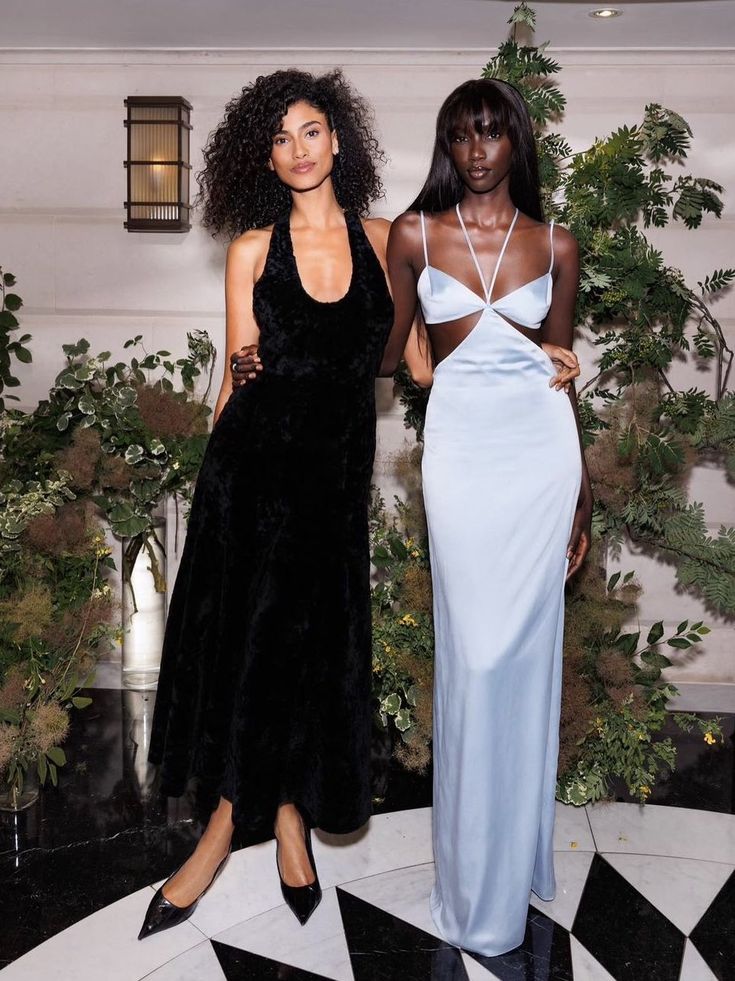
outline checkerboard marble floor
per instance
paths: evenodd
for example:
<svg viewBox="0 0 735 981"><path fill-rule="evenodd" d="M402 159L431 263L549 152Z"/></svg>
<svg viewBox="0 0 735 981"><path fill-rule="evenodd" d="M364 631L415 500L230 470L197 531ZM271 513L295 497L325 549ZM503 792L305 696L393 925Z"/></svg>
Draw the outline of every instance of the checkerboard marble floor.
<svg viewBox="0 0 735 981"><path fill-rule="evenodd" d="M676 807L609 802L579 809L557 804L556 841L557 896L553 902L531 901L523 945L502 957L485 958L448 946L439 938L428 913L428 899L433 876L429 808L421 808L374 816L367 829L346 839L317 835L314 851L324 891L323 902L307 925L302 928L282 902L276 876L273 841L234 852L213 890L206 895L188 923L140 942L135 937L157 881L80 920L11 963L2 971L3 981L74 979L81 981L362 981L598 981L702 981L735 979L735 815Z"/></svg>

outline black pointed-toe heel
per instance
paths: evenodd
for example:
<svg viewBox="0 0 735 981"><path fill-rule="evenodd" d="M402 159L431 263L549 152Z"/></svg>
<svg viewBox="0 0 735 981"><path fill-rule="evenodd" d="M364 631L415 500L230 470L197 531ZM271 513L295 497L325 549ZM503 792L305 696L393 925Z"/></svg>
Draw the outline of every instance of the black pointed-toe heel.
<svg viewBox="0 0 735 981"><path fill-rule="evenodd" d="M302 925L305 925L321 901L322 892L313 855L311 840L311 833L302 814L301 816L306 850L315 877L313 882L304 886L290 886L285 883L281 874L279 859L279 844L277 838L276 853L276 863L283 897L286 903Z"/></svg>
<svg viewBox="0 0 735 981"><path fill-rule="evenodd" d="M183 865L178 868L155 893L150 903L145 916L144 921L138 936L139 940L179 924L190 917L201 899L214 883L228 859L232 850L230 846L226 855L220 863L208 885L192 903L185 907L178 907L165 898L163 891L166 885L180 870Z"/></svg>

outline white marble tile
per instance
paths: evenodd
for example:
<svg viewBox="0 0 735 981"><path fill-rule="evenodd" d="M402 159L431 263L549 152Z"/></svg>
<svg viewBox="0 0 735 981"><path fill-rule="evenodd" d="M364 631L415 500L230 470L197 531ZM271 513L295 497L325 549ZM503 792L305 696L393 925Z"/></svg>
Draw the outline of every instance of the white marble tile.
<svg viewBox="0 0 735 981"><path fill-rule="evenodd" d="M275 843L270 841L234 852L213 887L203 898L191 918L195 926L207 936L211 937L234 925L282 904L282 899L275 863Z"/></svg>
<svg viewBox="0 0 735 981"><path fill-rule="evenodd" d="M685 934L689 934L711 903L733 870L733 865L664 856L605 854L605 858L618 872L663 913Z"/></svg>
<svg viewBox="0 0 735 981"><path fill-rule="evenodd" d="M431 831L431 807L396 812L373 817L364 830L348 836L314 835L314 853L323 886L336 885L395 869L433 862Z"/></svg>
<svg viewBox="0 0 735 981"><path fill-rule="evenodd" d="M461 955L463 963L465 967L469 981L497 981L497 976L480 964L473 958L463 952Z"/></svg>
<svg viewBox="0 0 735 981"><path fill-rule="evenodd" d="M530 900L531 904L560 925L570 930L576 913L593 856L593 852L555 852L554 863L557 887L555 899L549 902L541 900L532 893Z"/></svg>
<svg viewBox="0 0 735 981"><path fill-rule="evenodd" d="M137 936L153 892L147 887L87 917L35 948L5 968L3 981L70 981L101 981L136 981L182 953L200 944L203 936L189 921L138 942Z"/></svg>
<svg viewBox="0 0 735 981"><path fill-rule="evenodd" d="M570 940L574 981L615 981L612 975L604 969L601 965L574 936L570 934Z"/></svg>
<svg viewBox="0 0 735 981"><path fill-rule="evenodd" d="M710 969L695 947L688 938L686 941L679 981L716 981L716 976Z"/></svg>
<svg viewBox="0 0 735 981"><path fill-rule="evenodd" d="M432 861L431 836L431 808L397 812L373 817L365 828L351 835L335 836L313 833L313 848L321 885L325 889L354 879L372 875L388 870ZM275 841L269 841L234 853L212 890L204 897L192 916L192 922L209 938L234 925L275 907L283 903L275 863Z"/></svg>
<svg viewBox="0 0 735 981"><path fill-rule="evenodd" d="M229 945L320 975L333 981L354 981L335 888L324 890L322 901L305 926L301 925L285 904L236 925L213 938Z"/></svg>
<svg viewBox="0 0 735 981"><path fill-rule="evenodd" d="M221 967L209 940L206 940L198 946L174 958L166 964L147 975L140 981L226 981L226 977Z"/></svg>
<svg viewBox="0 0 735 981"><path fill-rule="evenodd" d="M585 807L577 807L556 801L554 836L553 847L555 852L567 851L595 851L595 845Z"/></svg>
<svg viewBox="0 0 735 981"><path fill-rule="evenodd" d="M433 863L392 871L342 884L342 889L434 936L439 936L430 914L429 899L434 879L434 867Z"/></svg>
<svg viewBox="0 0 735 981"><path fill-rule="evenodd" d="M595 804L587 807L591 825L597 847L602 852L659 855L692 858L708 861L735 864L735 816L698 810L649 804L645 805L612 802Z"/></svg>

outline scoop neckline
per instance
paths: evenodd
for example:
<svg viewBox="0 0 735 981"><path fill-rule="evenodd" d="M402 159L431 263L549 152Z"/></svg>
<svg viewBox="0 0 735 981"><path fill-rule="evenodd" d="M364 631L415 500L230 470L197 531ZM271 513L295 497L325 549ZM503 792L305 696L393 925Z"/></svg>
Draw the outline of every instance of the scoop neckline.
<svg viewBox="0 0 735 981"><path fill-rule="evenodd" d="M284 223L290 255L293 265L295 276L298 282L300 290L307 299L318 306L330 307L340 305L349 298L354 288L356 275L355 244L353 235L352 216L350 212L345 211L344 214L350 250L350 256L352 269L347 291L340 297L334 300L323 301L316 298L306 290L299 272L294 250L290 225L290 214L284 215Z"/></svg>

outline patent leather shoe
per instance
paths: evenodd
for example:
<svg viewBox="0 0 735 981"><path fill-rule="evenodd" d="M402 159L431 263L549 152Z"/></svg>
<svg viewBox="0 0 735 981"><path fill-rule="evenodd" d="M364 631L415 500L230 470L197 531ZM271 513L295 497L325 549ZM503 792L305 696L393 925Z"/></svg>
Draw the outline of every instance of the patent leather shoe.
<svg viewBox="0 0 735 981"><path fill-rule="evenodd" d="M139 940L179 924L189 918L206 892L210 889L230 856L231 850L231 845L226 855L220 863L208 885L192 903L184 907L177 906L172 903L162 894L165 887L184 865L179 867L155 893L150 903L142 926L138 936Z"/></svg>
<svg viewBox="0 0 735 981"><path fill-rule="evenodd" d="M311 840L311 831L307 826L303 816L301 815L304 834L304 841L308 857L314 873L314 882L303 886L291 886L285 883L281 874L279 858L279 844L277 839L276 856L276 863L283 897L286 903L302 925L305 925L315 910L322 898L322 892L313 855Z"/></svg>

